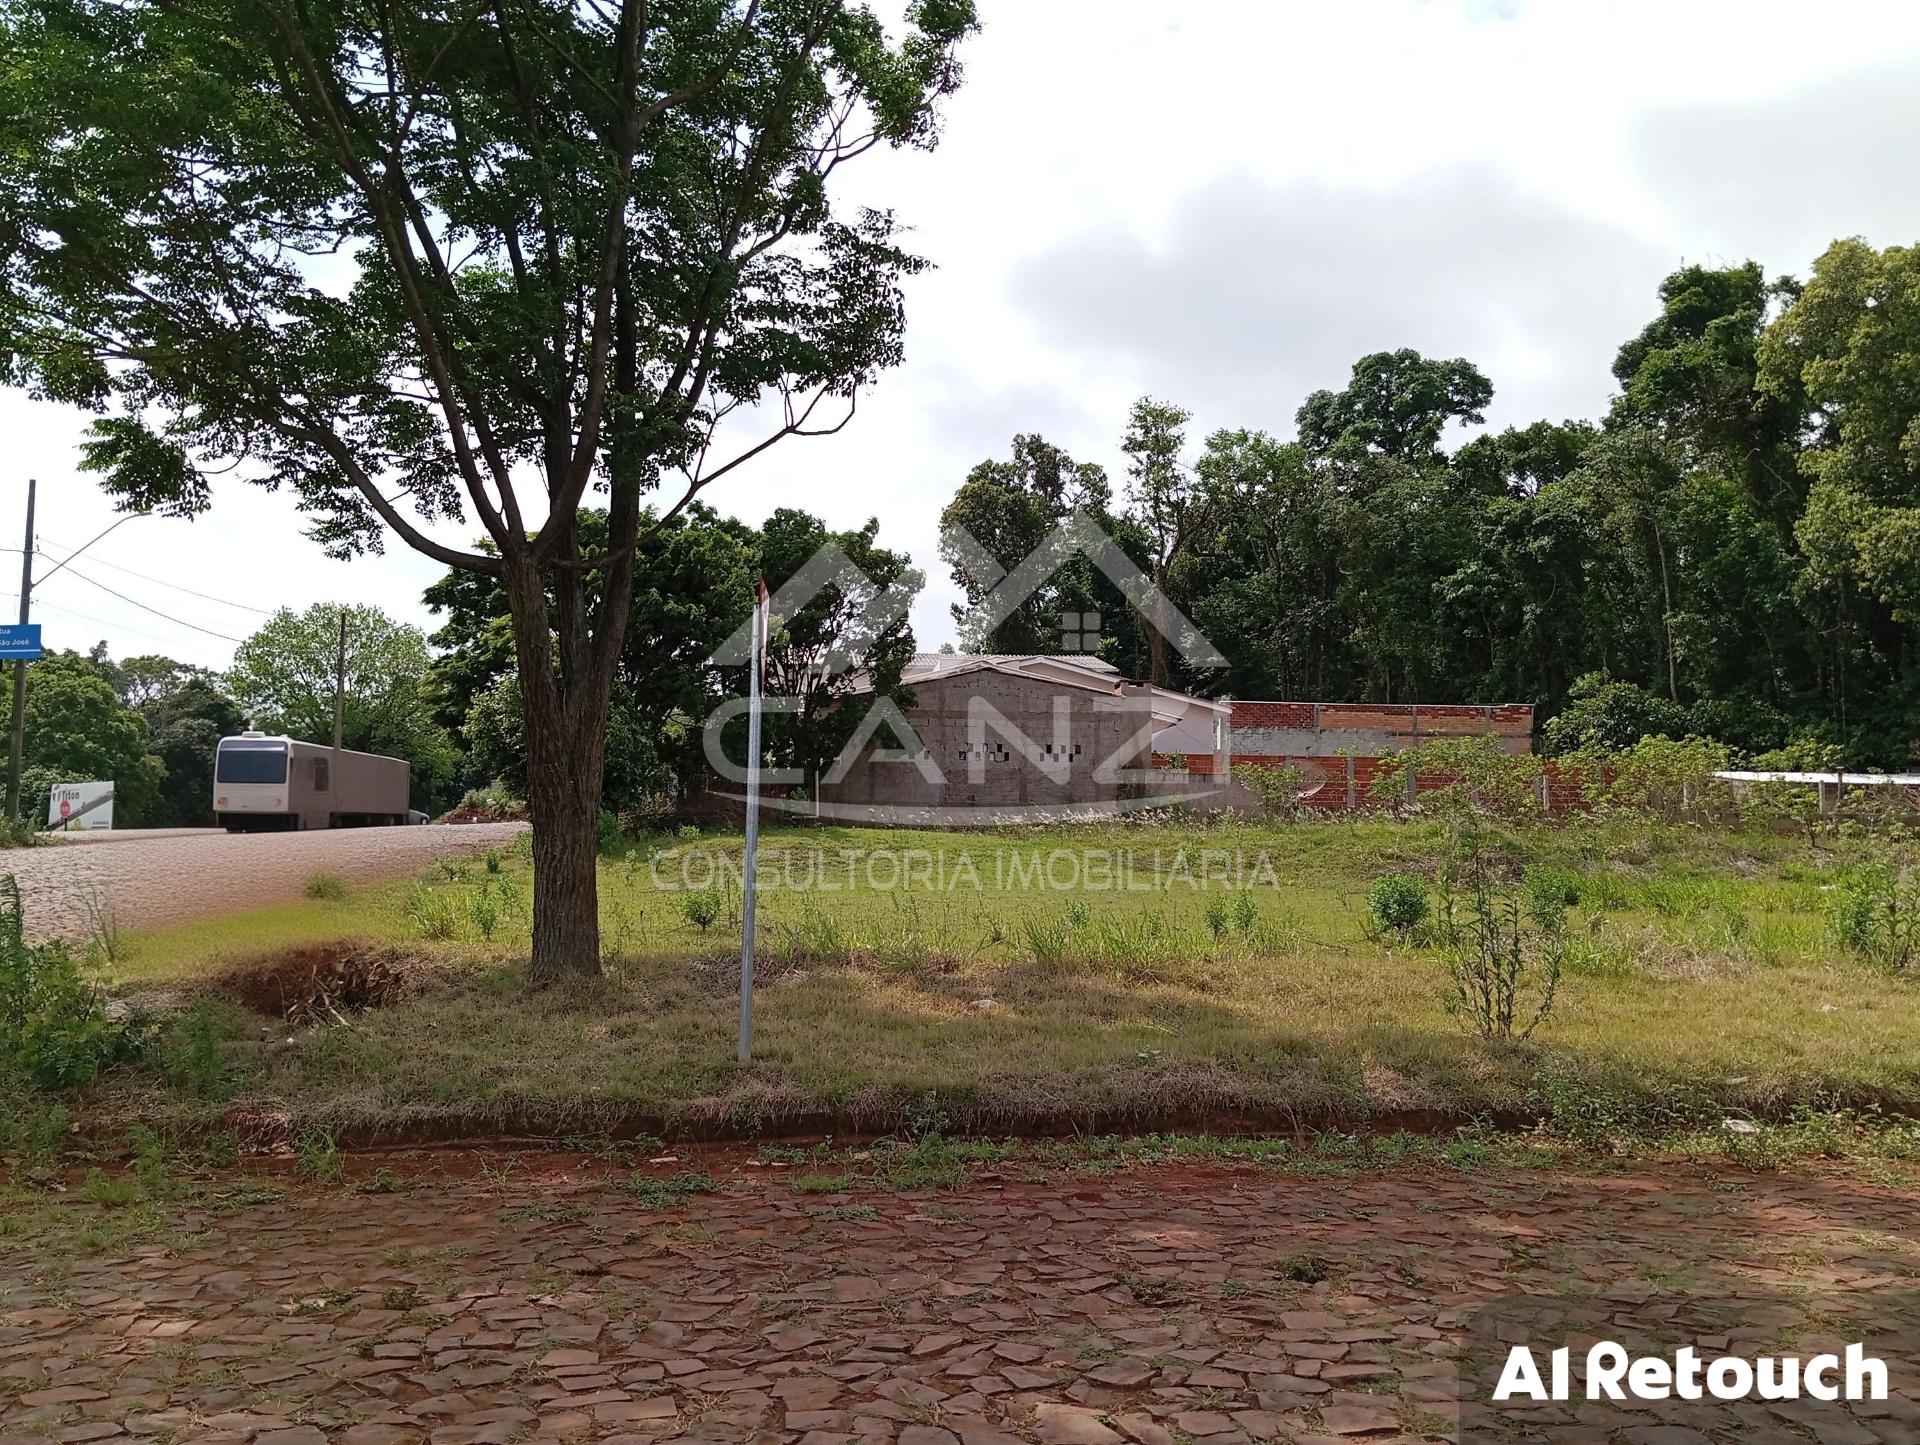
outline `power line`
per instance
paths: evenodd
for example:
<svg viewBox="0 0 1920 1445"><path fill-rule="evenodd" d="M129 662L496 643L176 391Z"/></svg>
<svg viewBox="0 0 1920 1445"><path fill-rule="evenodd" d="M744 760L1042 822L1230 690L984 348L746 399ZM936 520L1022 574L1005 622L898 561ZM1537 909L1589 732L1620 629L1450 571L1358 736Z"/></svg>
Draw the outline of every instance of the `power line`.
<svg viewBox="0 0 1920 1445"><path fill-rule="evenodd" d="M272 610L219 597L145 574L115 563L95 557L90 565L106 567L148 582L175 590L200 599L263 616L274 616ZM43 535L42 540L52 542L57 546L64 547L68 545Z"/></svg>
<svg viewBox="0 0 1920 1445"><path fill-rule="evenodd" d="M123 594L73 567L67 567L67 571L72 575L124 602L179 626L226 641L238 644L244 639L221 633L178 618Z"/></svg>
<svg viewBox="0 0 1920 1445"><path fill-rule="evenodd" d="M43 608L77 620L165 645L173 640L118 621L100 618L59 603L48 602L37 595L34 600L36 609ZM0 600L11 601L18 599L17 590L0 592Z"/></svg>

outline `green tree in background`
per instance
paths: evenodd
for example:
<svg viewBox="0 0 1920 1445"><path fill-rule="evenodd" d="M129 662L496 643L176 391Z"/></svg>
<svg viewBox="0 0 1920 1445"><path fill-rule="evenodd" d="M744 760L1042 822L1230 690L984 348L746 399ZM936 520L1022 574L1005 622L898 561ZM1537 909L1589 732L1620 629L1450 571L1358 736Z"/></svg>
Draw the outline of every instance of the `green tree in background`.
<svg viewBox="0 0 1920 1445"><path fill-rule="evenodd" d="M1441 439L1449 423L1481 424L1494 387L1478 369L1464 359L1434 360L1410 349L1370 354L1354 364L1348 385L1339 392L1323 390L1309 395L1296 416L1300 442L1314 455L1359 449L1377 451L1399 462L1416 465L1439 460Z"/></svg>
<svg viewBox="0 0 1920 1445"><path fill-rule="evenodd" d="M396 621L376 607L316 604L302 614L284 608L238 646L226 680L235 702L260 729L324 745L332 742L340 628L344 618L347 633L342 742L349 749L404 758L412 767L414 806L434 811L447 804L459 763L452 742L434 718L424 683L431 662L426 639L419 629Z"/></svg>
<svg viewBox="0 0 1920 1445"><path fill-rule="evenodd" d="M182 679L176 685L143 701L138 708L149 727L149 750L166 768L152 824L161 827L213 827L213 772L218 740L244 730L247 716L210 676L197 669L181 668L173 675Z"/></svg>
<svg viewBox="0 0 1920 1445"><path fill-rule="evenodd" d="M876 545L877 522L839 533L798 509L779 509L758 529L696 504L649 536L609 718L614 740L603 772L606 806L617 813L662 808L699 787L708 770L702 733L708 713L726 697L745 694L744 670L715 667L711 657L749 616L759 577L776 590L824 546L834 545L869 581L826 588L780 625L768 644L767 693L801 699L799 713L768 712L764 749L773 766L817 770L831 762L877 696L908 701L900 676L913 654L913 636L904 616L871 637L859 625L874 594L899 584L920 585L907 557ZM525 730L506 642L505 597L470 574L453 572L426 592L428 604L449 616L432 641L443 651L433 666L432 689L442 722L454 723L468 744L468 781L476 786L497 780L518 793L526 781ZM828 659L854 649L862 662L858 676L826 669ZM744 756L744 722L727 730L730 756ZM601 514L583 513L578 526L591 539L605 524ZM856 680L875 689L855 697Z"/></svg>
<svg viewBox="0 0 1920 1445"><path fill-rule="evenodd" d="M50 652L27 666L21 816L31 823L44 820L52 783L107 780L115 783L115 825L123 828L147 825L159 800L165 765L148 751L149 731L145 719L122 702L99 661L74 651Z"/></svg>
<svg viewBox="0 0 1920 1445"><path fill-rule="evenodd" d="M1137 564L1143 564L1148 546L1138 527L1114 513L1111 483L1103 467L1077 461L1035 433L1014 436L1009 460L988 459L974 466L942 513L941 555L966 600L952 608L966 650L989 653L1026 654L1060 652L1065 618L1098 614L1102 638L1098 656L1133 676L1148 667L1146 641L1124 595L1082 555L1060 557L1042 584L990 630L976 635L974 619L1002 576L1042 549L1051 533L1076 512L1084 514L1115 539ZM945 529L960 528L983 550L984 558L954 545ZM1083 628L1070 629L1079 642Z"/></svg>

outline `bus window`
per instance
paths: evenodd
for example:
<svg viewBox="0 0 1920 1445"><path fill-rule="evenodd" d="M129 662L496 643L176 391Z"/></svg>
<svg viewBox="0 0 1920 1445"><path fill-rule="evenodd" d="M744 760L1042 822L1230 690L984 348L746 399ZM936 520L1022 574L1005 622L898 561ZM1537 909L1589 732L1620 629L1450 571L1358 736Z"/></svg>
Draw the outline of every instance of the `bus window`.
<svg viewBox="0 0 1920 1445"><path fill-rule="evenodd" d="M287 780L288 758L286 744L223 743L217 752L216 781L223 784L266 784L283 785Z"/></svg>

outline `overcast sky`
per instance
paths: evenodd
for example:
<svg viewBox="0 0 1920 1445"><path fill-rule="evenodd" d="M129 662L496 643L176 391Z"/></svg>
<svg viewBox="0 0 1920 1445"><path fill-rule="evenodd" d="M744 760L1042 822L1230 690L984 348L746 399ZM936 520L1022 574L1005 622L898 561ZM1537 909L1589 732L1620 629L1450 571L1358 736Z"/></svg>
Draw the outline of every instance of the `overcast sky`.
<svg viewBox="0 0 1920 1445"><path fill-rule="evenodd" d="M1920 6L1903 3L1625 3L1621 0L1186 0L987 0L939 151L861 161L847 198L894 208L937 269L910 284L907 364L887 378L838 437L785 442L708 493L714 506L753 520L786 503L849 527L877 514L883 543L911 552L930 577L914 622L924 649L950 638L953 591L934 552L938 512L968 468L1028 430L1121 473L1118 442L1129 402L1147 393L1192 409L1195 439L1219 425L1286 433L1306 391L1341 384L1355 357L1399 345L1475 361L1497 387L1490 424L1599 414L1610 393L1613 350L1650 318L1655 285L1679 263L1746 260L1800 274L1833 237L1862 233L1877 246L1920 242ZM236 481L220 485L209 517L130 520L37 597L50 645L155 652L222 667L260 610L338 600L373 604L432 628L419 594L439 569L396 543L383 558L331 563L306 541L292 503ZM0 389L0 562L13 592L26 477L39 477L42 543L62 557L115 519L74 458L84 417Z"/></svg>

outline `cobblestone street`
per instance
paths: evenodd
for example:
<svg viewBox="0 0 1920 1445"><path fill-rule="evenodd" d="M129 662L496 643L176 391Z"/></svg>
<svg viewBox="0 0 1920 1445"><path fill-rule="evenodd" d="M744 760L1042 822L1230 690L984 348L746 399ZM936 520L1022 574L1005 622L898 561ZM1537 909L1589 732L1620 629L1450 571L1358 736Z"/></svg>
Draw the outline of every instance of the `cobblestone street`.
<svg viewBox="0 0 1920 1445"><path fill-rule="evenodd" d="M1579 1339L1658 1323L1671 1341L1747 1355L1786 1341L1803 1354L1864 1336L1887 1361L1895 1398L1844 1414L1804 1402L1547 1407L1532 1438L1676 1445L1713 1440L1914 1440L1917 1224L1913 1198L1855 1179L1673 1170L1596 1174L1415 1172L1318 1179L1221 1168L1140 1167L1118 1173L984 1174L960 1191L811 1193L738 1152L653 1165L642 1178L708 1170L719 1192L684 1195L595 1162L554 1154L426 1153L355 1159L348 1181L318 1186L279 1175L226 1178L230 1207L186 1209L157 1242L64 1258L0 1246L0 1439L212 1441L275 1445L503 1445L522 1440L898 1441L902 1445L1084 1444L1457 1438L1461 1356L1491 1302L1527 1295ZM55 1209L99 1211L69 1195Z"/></svg>

